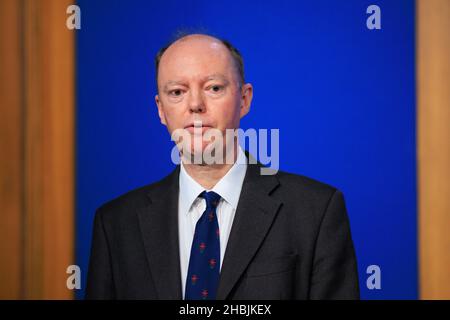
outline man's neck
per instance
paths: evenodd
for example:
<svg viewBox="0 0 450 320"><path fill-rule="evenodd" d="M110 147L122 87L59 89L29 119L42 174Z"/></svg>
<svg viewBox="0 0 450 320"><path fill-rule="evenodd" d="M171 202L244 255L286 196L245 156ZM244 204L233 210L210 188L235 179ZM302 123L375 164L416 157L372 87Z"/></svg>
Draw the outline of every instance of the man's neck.
<svg viewBox="0 0 450 320"><path fill-rule="evenodd" d="M197 164L187 164L183 163L184 168L189 175L190 176L205 189L210 190L221 180L232 167L236 161L239 150L238 151L239 146L235 146L234 155L234 159L233 163L227 163L224 160L224 164L201 165Z"/></svg>

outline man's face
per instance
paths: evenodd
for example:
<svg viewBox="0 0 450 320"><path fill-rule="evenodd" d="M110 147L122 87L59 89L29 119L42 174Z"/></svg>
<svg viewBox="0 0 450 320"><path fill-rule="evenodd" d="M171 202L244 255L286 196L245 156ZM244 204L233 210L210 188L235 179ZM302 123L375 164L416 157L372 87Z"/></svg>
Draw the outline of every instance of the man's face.
<svg viewBox="0 0 450 320"><path fill-rule="evenodd" d="M235 129L239 128L240 119L249 111L252 95L252 84L244 84L241 88L237 70L230 52L221 42L208 36L194 35L182 39L176 42L166 50L160 61L158 77L158 90L159 94L155 97L161 122L166 125L171 135L177 129L186 129L193 139L200 138L207 129L214 128L220 130L224 136L226 129ZM207 146L207 142L201 141L202 150ZM203 128L197 128L200 121ZM197 126L194 136L194 122Z"/></svg>

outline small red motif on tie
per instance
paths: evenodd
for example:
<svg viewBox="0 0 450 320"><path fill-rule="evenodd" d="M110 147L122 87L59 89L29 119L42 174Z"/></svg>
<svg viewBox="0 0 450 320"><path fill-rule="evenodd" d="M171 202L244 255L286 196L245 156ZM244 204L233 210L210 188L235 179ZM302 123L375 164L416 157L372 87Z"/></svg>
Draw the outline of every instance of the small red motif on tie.
<svg viewBox="0 0 450 320"><path fill-rule="evenodd" d="M210 259L209 262L210 268L213 269L216 265L216 259Z"/></svg>

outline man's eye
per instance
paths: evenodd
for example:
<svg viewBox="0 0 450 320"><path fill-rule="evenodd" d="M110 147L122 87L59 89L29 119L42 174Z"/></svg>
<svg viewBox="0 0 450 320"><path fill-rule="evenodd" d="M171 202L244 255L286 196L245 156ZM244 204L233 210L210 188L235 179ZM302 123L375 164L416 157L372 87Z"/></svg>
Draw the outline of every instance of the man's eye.
<svg viewBox="0 0 450 320"><path fill-rule="evenodd" d="M214 85L210 87L210 90L215 93L218 93L222 91L224 87L221 85Z"/></svg>
<svg viewBox="0 0 450 320"><path fill-rule="evenodd" d="M177 96L181 96L182 92L182 90L178 89L173 90L169 91L169 95L177 97Z"/></svg>

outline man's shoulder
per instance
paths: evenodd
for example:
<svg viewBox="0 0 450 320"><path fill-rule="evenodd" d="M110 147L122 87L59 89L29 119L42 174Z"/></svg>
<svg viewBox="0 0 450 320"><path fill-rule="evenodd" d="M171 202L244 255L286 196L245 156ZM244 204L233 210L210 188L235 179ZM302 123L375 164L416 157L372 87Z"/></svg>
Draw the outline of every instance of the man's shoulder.
<svg viewBox="0 0 450 320"><path fill-rule="evenodd" d="M175 169L172 173L157 181L134 189L120 195L102 204L97 210L97 214L102 214L107 212L112 214L116 213L133 212L135 209L147 206L150 200L149 196L156 191L160 192L169 187L169 186L172 181L173 176L177 169Z"/></svg>
<svg viewBox="0 0 450 320"><path fill-rule="evenodd" d="M291 185L292 184L297 185L295 186L306 188L313 191L320 192L333 192L337 189L330 184L311 177L300 174L283 171L278 171L276 175L280 182Z"/></svg>
<svg viewBox="0 0 450 320"><path fill-rule="evenodd" d="M281 171L276 174L279 184L278 188L274 190L272 196L278 200L286 208L285 212L288 212L290 217L295 217L294 222L298 218L306 220L313 225L318 226L328 212L330 208L340 208L339 211L332 210L332 215L341 215L345 210L345 202L343 193L337 188L327 183L299 174L295 174Z"/></svg>
<svg viewBox="0 0 450 320"><path fill-rule="evenodd" d="M298 199L313 201L326 201L330 199L336 192L341 193L336 187L329 184L307 176L301 174L297 174L283 171L278 171L275 176L279 181L280 185L279 192L280 192L290 197L294 196Z"/></svg>
<svg viewBox="0 0 450 320"><path fill-rule="evenodd" d="M279 182L279 185L274 192L275 195L283 199L290 199L294 201L301 201L305 203L310 203L321 204L328 202L335 193L340 191L335 187L329 184L301 174L297 174L283 171L279 171L274 175L269 175L265 177L269 179L274 176ZM131 190L101 205L97 210L97 214L107 214L111 217L118 215L122 216L148 205L150 200L150 196L163 192L169 189L173 184L177 182L177 168L174 171L160 180L144 186Z"/></svg>

